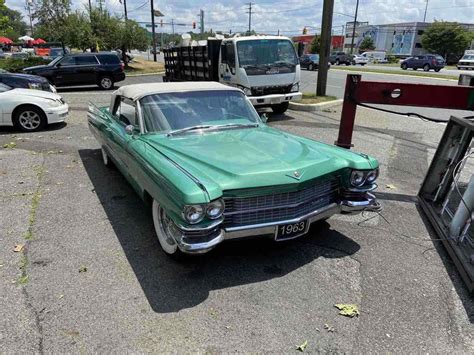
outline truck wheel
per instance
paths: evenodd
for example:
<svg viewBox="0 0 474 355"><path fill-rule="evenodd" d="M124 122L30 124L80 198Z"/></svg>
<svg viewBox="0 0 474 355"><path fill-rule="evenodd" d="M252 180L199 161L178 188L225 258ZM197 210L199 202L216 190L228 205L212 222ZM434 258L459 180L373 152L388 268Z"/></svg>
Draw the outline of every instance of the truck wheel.
<svg viewBox="0 0 474 355"><path fill-rule="evenodd" d="M289 106L289 102L285 102L280 104L274 105L271 106L272 110L275 114L282 114L287 111L287 110Z"/></svg>
<svg viewBox="0 0 474 355"><path fill-rule="evenodd" d="M403 63L401 66L401 67L403 70L407 70L408 67L406 63Z"/></svg>
<svg viewBox="0 0 474 355"><path fill-rule="evenodd" d="M339 59L336 59L335 63L336 65L340 65L340 63Z"/></svg>
<svg viewBox="0 0 474 355"><path fill-rule="evenodd" d="M47 119L45 113L39 108L35 106L30 105L26 105L16 109L13 113L13 123L16 128L24 132L33 132L38 131L44 128L47 123Z"/></svg>
<svg viewBox="0 0 474 355"><path fill-rule="evenodd" d="M352 64L348 61L349 62L345 62L345 65L348 66Z"/></svg>
<svg viewBox="0 0 474 355"><path fill-rule="evenodd" d="M114 81L113 81L112 77L106 75L99 78L98 86L102 89L106 90L110 90L113 89L114 85Z"/></svg>
<svg viewBox="0 0 474 355"><path fill-rule="evenodd" d="M308 70L311 71L315 70L314 69L313 64L309 64L308 66Z"/></svg>
<svg viewBox="0 0 474 355"><path fill-rule="evenodd" d="M435 71L435 72L439 72L441 69L440 68L436 68Z"/></svg>
<svg viewBox="0 0 474 355"><path fill-rule="evenodd" d="M426 63L423 67L423 69L426 73L427 72L430 70L430 66L427 64Z"/></svg>

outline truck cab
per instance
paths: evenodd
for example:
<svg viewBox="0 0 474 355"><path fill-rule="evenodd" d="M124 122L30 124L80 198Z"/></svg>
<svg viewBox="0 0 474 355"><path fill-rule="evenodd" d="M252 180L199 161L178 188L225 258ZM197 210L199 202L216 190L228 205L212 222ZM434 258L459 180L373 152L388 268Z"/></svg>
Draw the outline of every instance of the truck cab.
<svg viewBox="0 0 474 355"><path fill-rule="evenodd" d="M291 100L301 99L302 94L299 90L300 74L300 64L292 42L289 38L276 36L237 36L221 39L211 38L206 41L193 44L189 42L176 47L169 48L164 50L165 64L165 73L164 81L216 81L241 89L255 107L271 107L275 113L282 113L286 111Z"/></svg>
<svg viewBox="0 0 474 355"><path fill-rule="evenodd" d="M300 99L302 95L299 91L300 71L300 65L293 44L288 38L275 36L247 36L222 40L219 61L219 81L225 84L237 87L243 90L253 105L257 107L271 107L274 112L279 113L286 111L290 100Z"/></svg>

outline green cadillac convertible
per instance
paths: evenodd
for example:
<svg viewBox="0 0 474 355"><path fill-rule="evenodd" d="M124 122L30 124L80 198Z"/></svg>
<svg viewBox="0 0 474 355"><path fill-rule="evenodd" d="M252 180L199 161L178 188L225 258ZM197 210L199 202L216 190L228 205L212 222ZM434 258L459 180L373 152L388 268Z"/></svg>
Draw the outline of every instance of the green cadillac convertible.
<svg viewBox="0 0 474 355"><path fill-rule="evenodd" d="M100 144L104 163L108 166L112 161L143 199L150 203L156 233L161 246L167 254L207 252L224 240L254 236L266 236L278 241L292 239L307 233L311 224L339 213L356 213L381 210L372 192L377 186L378 162L371 157L287 133L266 125L243 93L238 89L212 82L186 82L182 83L158 83L123 86L113 94L110 107L100 108L90 105L88 115L90 129Z"/></svg>

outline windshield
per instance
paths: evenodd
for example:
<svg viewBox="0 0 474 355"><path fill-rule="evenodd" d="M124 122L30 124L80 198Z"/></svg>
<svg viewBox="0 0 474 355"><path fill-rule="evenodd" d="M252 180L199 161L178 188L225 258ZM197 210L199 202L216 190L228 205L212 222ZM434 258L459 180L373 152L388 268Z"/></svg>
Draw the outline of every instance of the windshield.
<svg viewBox="0 0 474 355"><path fill-rule="evenodd" d="M61 48L55 48L50 50L50 56L52 57L63 56L64 52L63 54L63 49Z"/></svg>
<svg viewBox="0 0 474 355"><path fill-rule="evenodd" d="M60 57L57 57L51 61L48 65L50 66L54 66L57 63L62 59L62 56L58 56Z"/></svg>
<svg viewBox="0 0 474 355"><path fill-rule="evenodd" d="M162 132L164 133L196 126L217 126L230 124L243 125L256 124L260 122L258 114L242 92L226 90L220 91L212 90L214 91L201 91L181 92L157 94L147 96L140 100L145 127L148 132Z"/></svg>
<svg viewBox="0 0 474 355"><path fill-rule="evenodd" d="M315 61L319 61L319 55L311 55L310 58L311 60Z"/></svg>
<svg viewBox="0 0 474 355"><path fill-rule="evenodd" d="M461 59L468 60L474 60L474 55L466 55Z"/></svg>
<svg viewBox="0 0 474 355"><path fill-rule="evenodd" d="M0 93L8 91L13 89L13 88L5 84L1 83L0 84Z"/></svg>
<svg viewBox="0 0 474 355"><path fill-rule="evenodd" d="M245 68L249 66L267 66L281 63L282 64L293 66L297 64L297 57L292 42L282 39L260 39L256 40L246 40L237 42L237 48L239 63L241 67Z"/></svg>

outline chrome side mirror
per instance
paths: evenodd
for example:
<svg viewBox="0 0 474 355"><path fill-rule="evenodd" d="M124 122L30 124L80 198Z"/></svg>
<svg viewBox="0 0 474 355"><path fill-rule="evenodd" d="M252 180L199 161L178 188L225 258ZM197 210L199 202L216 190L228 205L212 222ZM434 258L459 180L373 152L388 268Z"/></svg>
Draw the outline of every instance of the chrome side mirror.
<svg viewBox="0 0 474 355"><path fill-rule="evenodd" d="M268 119L268 117L267 113L263 113L260 118L261 118L261 119L263 123L267 123Z"/></svg>
<svg viewBox="0 0 474 355"><path fill-rule="evenodd" d="M126 126L125 127L125 131L127 135L133 135L135 129L133 125L128 125Z"/></svg>

